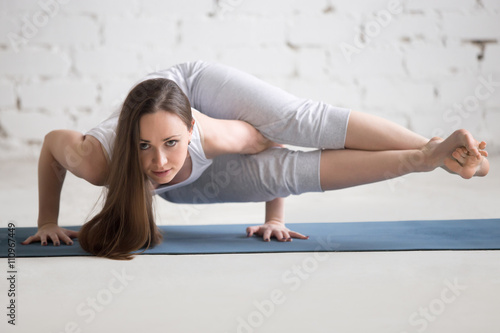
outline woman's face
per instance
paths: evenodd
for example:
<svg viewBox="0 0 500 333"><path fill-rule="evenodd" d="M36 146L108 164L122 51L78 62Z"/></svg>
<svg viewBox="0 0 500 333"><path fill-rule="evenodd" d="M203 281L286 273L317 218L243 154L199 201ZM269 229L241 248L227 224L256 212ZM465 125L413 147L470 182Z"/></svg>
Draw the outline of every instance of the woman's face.
<svg viewBox="0 0 500 333"><path fill-rule="evenodd" d="M188 130L186 124L176 115L172 113L164 111L157 112L143 115L140 119L140 133L139 152L140 160L143 172L150 178L154 185L169 183L184 165L187 156L188 144L191 139L192 129Z"/></svg>

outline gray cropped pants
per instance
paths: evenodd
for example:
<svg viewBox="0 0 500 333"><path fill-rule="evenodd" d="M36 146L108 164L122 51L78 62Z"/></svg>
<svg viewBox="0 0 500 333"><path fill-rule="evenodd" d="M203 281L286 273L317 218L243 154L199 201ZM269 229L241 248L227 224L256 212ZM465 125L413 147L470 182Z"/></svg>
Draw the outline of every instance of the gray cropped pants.
<svg viewBox="0 0 500 333"><path fill-rule="evenodd" d="M193 108L211 117L221 119L233 119L246 121L260 131L264 136L277 143L318 149L310 151L296 151L284 148L273 148L254 155L226 155L215 158L212 164L194 183L159 195L169 201L179 203L256 202L308 192L321 192L320 179L320 158L322 149L343 149L350 111L320 102L299 98L241 71L218 64L212 64L199 61L179 65L164 71L162 76L174 80L187 96Z"/></svg>

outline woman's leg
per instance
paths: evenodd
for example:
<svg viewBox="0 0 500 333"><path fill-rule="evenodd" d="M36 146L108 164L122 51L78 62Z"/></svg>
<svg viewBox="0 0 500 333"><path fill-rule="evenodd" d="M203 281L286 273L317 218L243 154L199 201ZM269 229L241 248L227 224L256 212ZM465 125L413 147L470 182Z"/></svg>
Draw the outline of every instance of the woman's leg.
<svg viewBox="0 0 500 333"><path fill-rule="evenodd" d="M257 129L265 136L276 143L315 148L334 149L340 149L344 148L349 113L347 109L334 107L325 103L299 98L279 88L260 80L253 76L233 68L211 63L189 77L188 96L194 108L211 117L221 119L234 119L246 121Z"/></svg>
<svg viewBox="0 0 500 333"><path fill-rule="evenodd" d="M356 149L373 151L386 150L394 150L415 149L420 148L428 143L429 139L419 135L399 125L385 119L368 114L355 111L351 111L348 124L345 143L345 148L350 149Z"/></svg>
<svg viewBox="0 0 500 333"><path fill-rule="evenodd" d="M181 84L195 108L212 117L224 119L235 119L247 121L270 139L278 143L325 149L339 149L343 148L375 151L417 149L422 148L429 140L387 120L367 114L334 107L324 103L299 98L243 72L221 65L196 62L178 67L177 76L182 77ZM441 165L448 170L468 178L471 169L476 167L481 161L479 150L479 143L469 135L462 135L462 144L469 153L477 156L477 162L467 158L467 173L463 172L464 163L456 161Z"/></svg>
<svg viewBox="0 0 500 333"><path fill-rule="evenodd" d="M381 151L343 150L317 150L305 152L288 150L284 148L272 148L255 155L223 155L215 158L212 165L193 183L159 195L169 201L180 203L191 203L198 204L222 202L250 202L269 201L275 198L310 192L318 192L355 186L390 179L410 173L429 171L443 165L465 178L485 175L488 170L488 161L482 156L478 159L473 155L469 155L460 148L466 144L467 131L457 131L445 140L433 139L421 149Z"/></svg>
<svg viewBox="0 0 500 333"><path fill-rule="evenodd" d="M205 64L201 67L195 63L191 67L199 69L192 71L188 65L185 70L189 84L186 89L194 107L203 113L215 118L244 120L256 128L269 139L278 143L315 148L332 149L393 150L422 148L429 140L405 128L387 120L368 114L336 107L322 102L299 98L279 88L269 84L251 75L230 67L214 64Z"/></svg>
<svg viewBox="0 0 500 333"><path fill-rule="evenodd" d="M484 150L485 142L477 143L467 131L457 130L445 140L437 138L431 139L424 147L417 149L374 151L352 150L326 150L322 152L320 164L320 181L322 190L331 190L338 189L387 180L410 173L431 171L438 167L443 167L465 178L470 178L474 176L485 176L489 170L489 164L486 158L487 154ZM479 149L466 149L472 144Z"/></svg>
<svg viewBox="0 0 500 333"><path fill-rule="evenodd" d="M320 178L321 188L326 191L351 187L390 179L419 171L424 157L418 149L406 150L369 151L357 150L348 150L325 150L322 152L320 165Z"/></svg>
<svg viewBox="0 0 500 333"><path fill-rule="evenodd" d="M227 202L258 202L269 201L279 197L284 197L309 192L322 192L319 175L321 155L321 151L317 150L309 151L294 151L284 148L271 148L258 154L250 155L222 155L215 158L210 166L195 182L159 195L169 201L179 203L192 203L197 204Z"/></svg>

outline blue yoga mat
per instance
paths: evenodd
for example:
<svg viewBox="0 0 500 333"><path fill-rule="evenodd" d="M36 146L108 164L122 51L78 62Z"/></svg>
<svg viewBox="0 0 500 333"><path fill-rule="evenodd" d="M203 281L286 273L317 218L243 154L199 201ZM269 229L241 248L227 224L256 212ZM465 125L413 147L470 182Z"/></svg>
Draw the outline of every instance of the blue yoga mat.
<svg viewBox="0 0 500 333"><path fill-rule="evenodd" d="M419 221L376 222L322 223L289 223L288 228L309 236L308 240L295 239L291 242L279 242L274 239L270 242L265 242L258 236L247 238L245 230L248 225L236 225L164 226L160 227L164 234L164 240L162 244L147 250L144 254L210 254L300 252L347 252L370 251L404 251L427 250L500 250L500 219L478 219L474 220L441 220ZM79 256L90 255L83 251L76 239L73 246L62 245L58 247L51 245L43 246L39 243L21 246L20 242L36 232L36 228L15 228L15 257ZM5 228L0 228L0 257L8 257L10 232ZM80 227L68 227L77 231Z"/></svg>

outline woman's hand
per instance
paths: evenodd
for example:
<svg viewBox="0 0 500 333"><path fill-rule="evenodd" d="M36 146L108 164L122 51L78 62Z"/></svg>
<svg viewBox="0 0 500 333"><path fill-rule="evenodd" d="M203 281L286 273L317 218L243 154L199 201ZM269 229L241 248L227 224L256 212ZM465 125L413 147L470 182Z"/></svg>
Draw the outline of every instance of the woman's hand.
<svg viewBox="0 0 500 333"><path fill-rule="evenodd" d="M247 237L253 236L254 234L263 237L264 241L269 242L271 237L275 237L279 241L285 242L288 241L292 241L292 238L304 239L308 239L309 237L296 232L292 231L285 226L284 223L277 221L267 221L266 223L260 226L251 226L246 229Z"/></svg>
<svg viewBox="0 0 500 333"><path fill-rule="evenodd" d="M284 198L277 198L266 202L265 224L258 226L253 226L246 229L248 238L255 234L262 237L266 242L270 241L271 237L275 237L279 241L285 242L288 241L292 241L292 238L306 239L310 238L287 228L284 223L284 205L285 203Z"/></svg>
<svg viewBox="0 0 500 333"><path fill-rule="evenodd" d="M47 245L47 238L50 238L55 246L59 246L62 240L66 245L73 245L72 238L77 238L79 232L59 227L56 223L48 223L39 227L37 233L34 235L29 237L20 244L25 245L32 243L40 241L43 247Z"/></svg>

